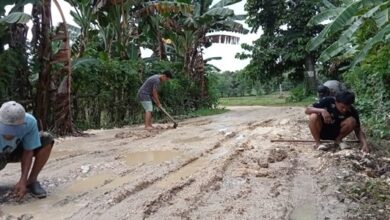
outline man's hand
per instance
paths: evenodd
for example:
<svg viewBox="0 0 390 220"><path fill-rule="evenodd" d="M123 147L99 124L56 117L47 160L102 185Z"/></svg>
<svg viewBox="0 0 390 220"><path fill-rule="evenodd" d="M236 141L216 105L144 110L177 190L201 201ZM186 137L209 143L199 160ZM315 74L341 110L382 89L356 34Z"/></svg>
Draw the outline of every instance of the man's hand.
<svg viewBox="0 0 390 220"><path fill-rule="evenodd" d="M27 187L25 182L19 181L14 187L13 191L13 195L20 201L25 196L27 192Z"/></svg>
<svg viewBox="0 0 390 220"><path fill-rule="evenodd" d="M321 113L322 118L323 117L325 125L326 124L331 124L332 122L332 118L328 111L324 109Z"/></svg>

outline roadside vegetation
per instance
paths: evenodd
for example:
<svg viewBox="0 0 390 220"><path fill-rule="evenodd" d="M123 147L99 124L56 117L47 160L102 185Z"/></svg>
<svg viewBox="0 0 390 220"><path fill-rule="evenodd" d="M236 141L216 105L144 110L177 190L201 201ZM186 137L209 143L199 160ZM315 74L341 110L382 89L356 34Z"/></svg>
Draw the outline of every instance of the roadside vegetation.
<svg viewBox="0 0 390 220"><path fill-rule="evenodd" d="M315 97L308 97L298 102L292 102L288 101L288 97L286 96L281 96L277 94L272 94L270 95L256 96L234 97L225 98L221 98L219 103L223 106L253 106L257 105L264 106L302 106L304 107L309 105L315 102Z"/></svg>
<svg viewBox="0 0 390 220"><path fill-rule="evenodd" d="M368 135L375 157L390 157L390 15L390 4L388 0L274 0L271 5L268 0L247 0L245 7L247 15L238 15L228 7L241 0L186 0L148 1L64 0L75 9L71 14L78 27L66 25L66 20L59 24L52 24L51 8L61 11L56 0L0 0L0 102L14 100L19 102L39 120L42 129L51 131L59 136L80 134L83 130L118 127L142 122L143 111L136 98L137 90L147 77L168 69L174 71L174 79L161 88L161 105L174 115L189 117L203 116L222 113L229 110L219 106L254 105L277 106L306 106L316 100L316 86L330 79L340 80L351 90L356 93L356 106L360 113L362 124ZM372 210L384 210L381 216L389 220L389 175L389 161L381 160L382 171L362 180L354 179L349 186L340 190L361 206L370 205L369 209L361 208L363 219L373 219L369 215ZM250 64L242 70L222 72L209 62L222 58L216 57L204 59L202 51L214 43L239 44L239 35L260 30L264 33L251 44L242 44L243 52L235 56L239 59L250 59ZM141 49L152 50L152 56L142 57ZM28 22L32 22L32 37L27 39ZM27 4L33 4L32 12L23 12ZM161 121L164 116L156 112L156 119ZM248 31L242 24L243 20L250 26ZM217 34L221 31L229 31L224 34ZM365 158L356 161L363 163Z"/></svg>

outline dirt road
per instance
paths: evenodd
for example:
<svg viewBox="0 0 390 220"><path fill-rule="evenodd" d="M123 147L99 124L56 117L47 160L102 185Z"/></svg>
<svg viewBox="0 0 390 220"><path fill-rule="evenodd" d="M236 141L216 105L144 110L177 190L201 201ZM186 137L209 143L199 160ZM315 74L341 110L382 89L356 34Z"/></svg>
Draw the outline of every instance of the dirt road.
<svg viewBox="0 0 390 220"><path fill-rule="evenodd" d="M302 108L280 107L234 107L227 113L221 115L191 119L181 122L177 129L161 129L151 133L136 127L121 129L90 131L92 135L88 137L71 137L57 140L52 156L39 178L49 194L46 199L39 200L29 196L20 204L5 196L19 178L19 164L8 165L1 173L0 192L1 209L5 214L29 219L231 219L344 219L345 205L338 200L336 187L333 183L336 178L335 168L307 144L270 143L271 139L284 138L297 139L310 138Z"/></svg>

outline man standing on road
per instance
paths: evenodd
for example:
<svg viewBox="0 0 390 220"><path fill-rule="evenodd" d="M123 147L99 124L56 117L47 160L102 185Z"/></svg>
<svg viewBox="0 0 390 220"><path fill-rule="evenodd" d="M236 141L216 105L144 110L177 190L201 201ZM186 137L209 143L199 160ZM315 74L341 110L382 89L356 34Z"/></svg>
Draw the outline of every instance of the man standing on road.
<svg viewBox="0 0 390 220"><path fill-rule="evenodd" d="M341 92L337 93L335 97L327 97L314 104L306 109L305 113L309 115L309 127L312 135L316 143L316 148L320 150L326 150L330 147L320 143L320 139L327 140L334 140L335 144L340 146L341 149L349 147L341 140L354 130L359 140L362 144L362 150L368 153L369 149L365 135L361 127L358 112L352 105L355 100L355 96L352 92L346 91Z"/></svg>
<svg viewBox="0 0 390 220"><path fill-rule="evenodd" d="M152 115L153 107L152 100L153 100L157 107L161 109L161 105L158 94L158 89L161 83L163 83L171 79L172 79L172 73L169 71L165 71L161 73L163 74L156 74L148 78L143 84L138 91L137 95L138 99L141 103L145 111L144 124L145 122L145 129L149 130L153 129L152 122Z"/></svg>
<svg viewBox="0 0 390 220"><path fill-rule="evenodd" d="M18 182L13 189L13 195L17 197L19 200L23 198L27 192L29 190L32 195L39 198L46 198L46 192L37 180L38 175L46 163L51 152L54 142L53 138L50 134L38 131L37 120L30 114L25 112L24 107L15 101L10 101L3 104L0 109L0 170L4 169L7 163L17 162L21 162L21 176ZM34 163L33 161L33 157L35 157Z"/></svg>

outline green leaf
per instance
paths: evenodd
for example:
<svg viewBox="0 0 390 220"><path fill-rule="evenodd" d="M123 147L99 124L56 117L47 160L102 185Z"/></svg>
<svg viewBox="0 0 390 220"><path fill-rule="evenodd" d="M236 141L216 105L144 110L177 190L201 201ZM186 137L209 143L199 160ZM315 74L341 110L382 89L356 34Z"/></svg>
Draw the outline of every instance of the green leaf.
<svg viewBox="0 0 390 220"><path fill-rule="evenodd" d="M306 48L308 51L312 51L316 49L327 39L337 32L345 27L352 19L356 17L362 4L370 4L372 5L374 1L372 0L362 0L354 2L353 3L349 5L336 17L334 21L326 26L317 37L314 38L309 41ZM363 17L369 17L373 15L379 8L378 6L377 6L367 12ZM382 2L384 1L379 1Z"/></svg>
<svg viewBox="0 0 390 220"><path fill-rule="evenodd" d="M215 28L219 31L227 31L239 33L245 34L249 33L249 30L244 28L244 27L242 24L231 19L225 19L227 20L217 22L216 24L218 27L219 28Z"/></svg>
<svg viewBox="0 0 390 220"><path fill-rule="evenodd" d="M229 17L234 15L234 11L232 9L224 8L216 8L212 9L208 11L203 15L208 16L214 16L225 17Z"/></svg>
<svg viewBox="0 0 390 220"><path fill-rule="evenodd" d="M211 9L216 8L228 6L236 3L241 2L241 0L222 0L220 1L211 7Z"/></svg>
<svg viewBox="0 0 390 220"><path fill-rule="evenodd" d="M322 52L320 57L319 60L323 62L327 61L331 58L335 56L344 50L354 34L361 26L363 23L363 18L361 18L356 21L346 30L341 34L339 39L330 46L324 51Z"/></svg>
<svg viewBox="0 0 390 220"><path fill-rule="evenodd" d="M373 46L380 42L383 42L386 36L390 31L390 24L387 25L373 37L366 41L365 46L358 54L351 65L354 67L364 59L372 48Z"/></svg>
<svg viewBox="0 0 390 220"><path fill-rule="evenodd" d="M99 59L93 58L77 58L79 59L74 59L72 62L72 69L73 71L81 67L91 65L95 65L100 63Z"/></svg>
<svg viewBox="0 0 390 220"><path fill-rule="evenodd" d="M240 15L234 15L232 18L232 19L240 21L242 21L246 20L248 15L246 14L242 14Z"/></svg>
<svg viewBox="0 0 390 220"><path fill-rule="evenodd" d="M381 28L382 27L389 22L389 11L390 9L387 8L387 9L381 11L377 13L374 17L374 19L376 23L378 28Z"/></svg>
<svg viewBox="0 0 390 220"><path fill-rule="evenodd" d="M311 18L309 22L308 21L308 26L312 26L321 24L322 22L333 19L335 17L340 14L343 10L343 8L333 8L322 12Z"/></svg>
<svg viewBox="0 0 390 220"><path fill-rule="evenodd" d="M11 24L16 23L26 24L27 22L31 20L32 17L28 14L21 12L14 12L0 19L0 23L4 23L3 22Z"/></svg>
<svg viewBox="0 0 390 220"><path fill-rule="evenodd" d="M208 62L214 60L222 60L222 57L211 57L203 60L206 62Z"/></svg>
<svg viewBox="0 0 390 220"><path fill-rule="evenodd" d="M331 9L332 8L336 8L332 3L327 0L322 0L322 2L327 8Z"/></svg>

